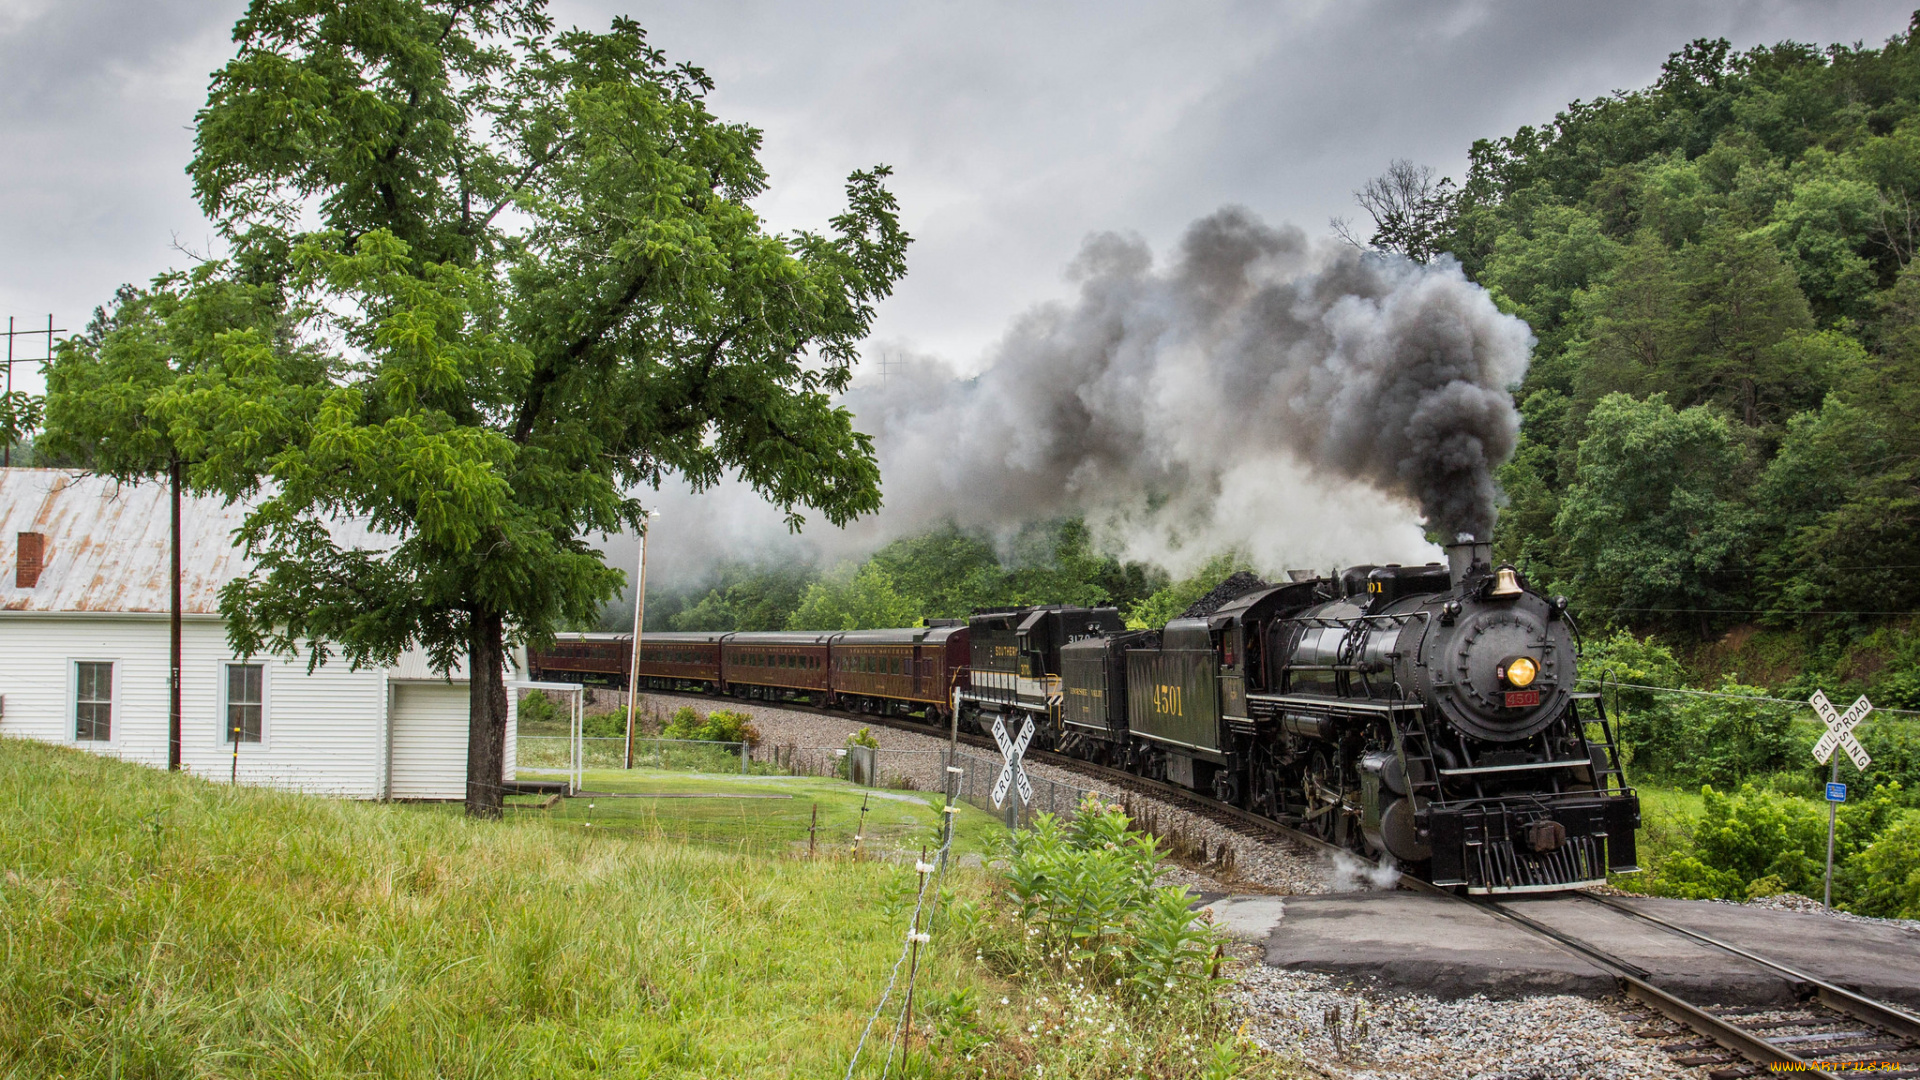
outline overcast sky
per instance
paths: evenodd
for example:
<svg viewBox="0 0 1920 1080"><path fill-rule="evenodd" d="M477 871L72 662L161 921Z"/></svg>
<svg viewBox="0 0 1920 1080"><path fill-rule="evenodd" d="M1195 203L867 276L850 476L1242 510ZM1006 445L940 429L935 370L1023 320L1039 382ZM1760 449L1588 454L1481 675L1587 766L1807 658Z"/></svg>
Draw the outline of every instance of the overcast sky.
<svg viewBox="0 0 1920 1080"><path fill-rule="evenodd" d="M732 0L643 4L567 0L554 5L559 21L597 27L619 12L636 17L671 58L703 65L718 83L710 104L721 117L761 126L772 187L759 206L774 228L820 227L841 206L841 183L852 168L889 163L913 245L906 282L882 308L873 344L939 355L963 370L978 366L1015 314L1066 291L1061 272L1089 232L1132 230L1162 251L1189 221L1231 202L1320 233L1331 215L1354 215L1350 192L1400 156L1460 177L1470 142L1548 120L1569 101L1649 84L1667 54L1694 37L1728 36L1739 48L1786 39L1877 43L1905 28L1915 0L1363 0L1230 3L763 2ZM0 0L0 253L0 314L76 330L120 282L143 281L213 243L183 174L208 73L231 55L230 27L244 4L203 0ZM15 371L19 386L39 389L30 364Z"/></svg>
<svg viewBox="0 0 1920 1080"><path fill-rule="evenodd" d="M1160 249L1188 222L1228 202L1321 231L1330 215L1355 213L1349 192L1395 157L1409 157L1459 177L1470 141L1547 120L1568 101L1647 84L1668 52L1696 36L1727 36L1740 46L1790 39L1876 43L1905 28L1913 0L1564 2L1021 3L766 3L736 0L642 4L569 1L554 6L560 22L602 27L616 13L636 16L671 57L702 64L716 80L715 111L762 127L773 188L760 205L775 228L818 227L839 206L845 173L878 162L893 165L905 220L915 238L907 281L883 309L875 338L973 366L1016 313L1064 290L1060 272L1090 231L1135 230ZM231 53L230 26L244 5L200 0L8 0L0 5L0 112L6 125L0 152L0 315L76 329L119 283L144 280L212 242L183 174L207 75Z"/></svg>

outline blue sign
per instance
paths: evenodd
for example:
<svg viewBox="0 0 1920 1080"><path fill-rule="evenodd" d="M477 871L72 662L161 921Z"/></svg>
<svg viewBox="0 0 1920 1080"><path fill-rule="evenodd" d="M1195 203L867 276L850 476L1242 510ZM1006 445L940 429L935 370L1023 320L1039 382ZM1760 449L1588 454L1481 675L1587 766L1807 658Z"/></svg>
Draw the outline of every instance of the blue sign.
<svg viewBox="0 0 1920 1080"><path fill-rule="evenodd" d="M1825 785L1825 795L1826 801L1837 803L1844 803L1847 798L1847 786L1843 783L1833 782Z"/></svg>

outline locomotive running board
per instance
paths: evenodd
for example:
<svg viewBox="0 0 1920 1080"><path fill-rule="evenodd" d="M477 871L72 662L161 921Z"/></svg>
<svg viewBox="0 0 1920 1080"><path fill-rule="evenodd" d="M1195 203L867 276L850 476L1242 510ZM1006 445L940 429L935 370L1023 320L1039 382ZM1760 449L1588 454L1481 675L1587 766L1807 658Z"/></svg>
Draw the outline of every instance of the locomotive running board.
<svg viewBox="0 0 1920 1080"><path fill-rule="evenodd" d="M1426 707L1418 702L1395 702L1360 699L1343 699L1248 693L1247 702L1286 707L1294 707L1329 712L1336 712L1352 710L1374 712L1419 711Z"/></svg>

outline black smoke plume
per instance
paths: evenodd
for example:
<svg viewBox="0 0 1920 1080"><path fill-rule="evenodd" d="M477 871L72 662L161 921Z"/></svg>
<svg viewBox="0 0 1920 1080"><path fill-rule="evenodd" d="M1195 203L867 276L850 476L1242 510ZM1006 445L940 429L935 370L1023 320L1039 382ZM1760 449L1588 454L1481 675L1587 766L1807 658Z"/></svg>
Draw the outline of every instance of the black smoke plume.
<svg viewBox="0 0 1920 1080"><path fill-rule="evenodd" d="M1268 227L1247 211L1229 207L1191 225L1167 267L1156 267L1144 241L1112 234L1091 238L1070 272L1079 292L1071 302L1041 307L1015 322L982 375L964 382L931 361L859 390L848 401L879 447L892 533L950 518L963 524L1003 526L1074 512L1086 513L1135 556L1161 553L1141 537L1156 533L1171 547L1266 549L1257 533L1347 535L1417 514L1428 529L1488 537L1495 514L1494 470L1512 454L1520 423L1507 389L1524 374L1532 341L1526 324L1505 314L1449 260L1425 266L1306 237L1297 227ZM1354 498L1353 480L1376 493Z"/></svg>

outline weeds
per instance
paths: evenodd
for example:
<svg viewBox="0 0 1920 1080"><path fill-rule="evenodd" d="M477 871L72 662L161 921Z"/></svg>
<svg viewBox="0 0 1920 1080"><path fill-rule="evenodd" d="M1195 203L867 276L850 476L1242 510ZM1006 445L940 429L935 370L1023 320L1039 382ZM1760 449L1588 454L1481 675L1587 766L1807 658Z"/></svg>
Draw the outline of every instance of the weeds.
<svg viewBox="0 0 1920 1080"><path fill-rule="evenodd" d="M1131 831L1127 814L1090 798L1070 822L1043 814L1004 851L1007 865L1002 896L960 898L948 909L947 936L969 946L976 960L1019 989L984 1008L967 997L943 1002L934 1014L933 1043L967 1074L994 1078L1031 1075L1064 1078L1203 1077L1213 1080L1272 1074L1280 1067L1234 1031L1222 991L1222 953L1216 932L1192 912L1183 888L1154 886L1161 851L1155 838Z"/></svg>

